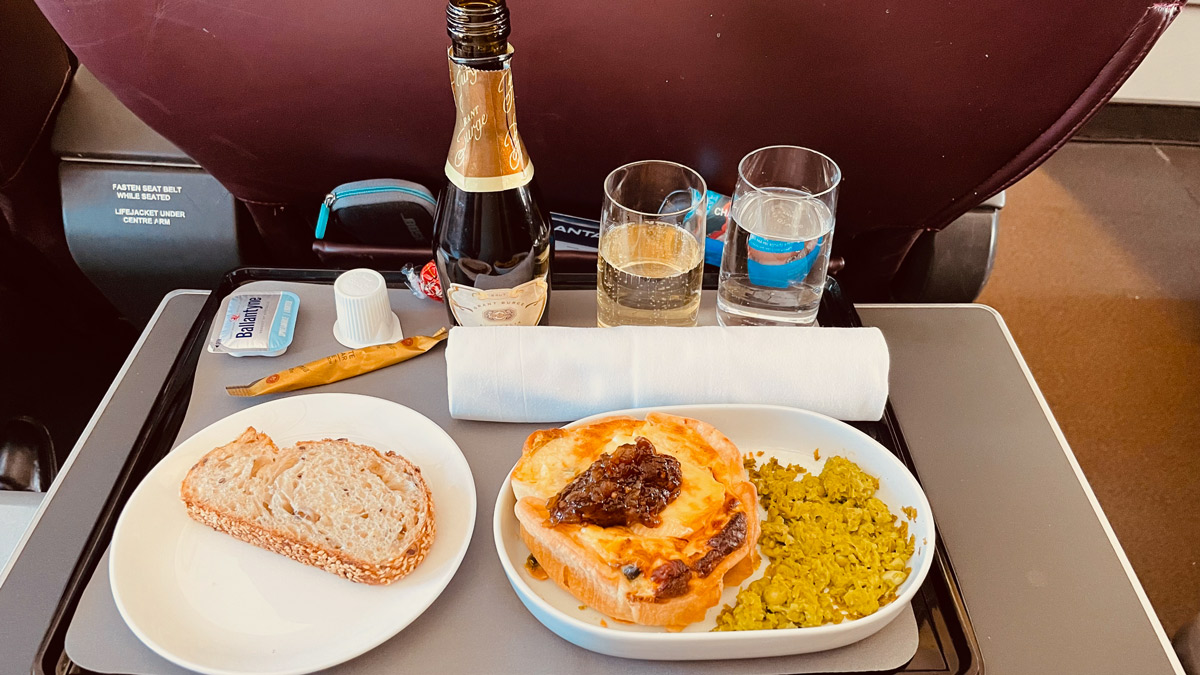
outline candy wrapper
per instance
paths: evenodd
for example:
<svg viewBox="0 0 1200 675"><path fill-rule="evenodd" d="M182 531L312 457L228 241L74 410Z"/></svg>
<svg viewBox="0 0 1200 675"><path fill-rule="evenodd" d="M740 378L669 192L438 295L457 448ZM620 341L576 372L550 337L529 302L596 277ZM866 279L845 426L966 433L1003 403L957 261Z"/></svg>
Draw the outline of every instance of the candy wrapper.
<svg viewBox="0 0 1200 675"><path fill-rule="evenodd" d="M290 391L340 381L402 362L423 354L447 338L448 332L444 327L431 336L415 336L393 343L368 347L342 352L265 377L249 385L226 387L227 393L232 396L245 397Z"/></svg>
<svg viewBox="0 0 1200 675"><path fill-rule="evenodd" d="M443 302L443 291L434 261L429 261L422 269L420 275L420 283L422 291L430 298L440 302Z"/></svg>
<svg viewBox="0 0 1200 675"><path fill-rule="evenodd" d="M402 266L401 271L405 276L411 291L419 298L443 302L443 294L435 263L431 260L418 271L413 265Z"/></svg>

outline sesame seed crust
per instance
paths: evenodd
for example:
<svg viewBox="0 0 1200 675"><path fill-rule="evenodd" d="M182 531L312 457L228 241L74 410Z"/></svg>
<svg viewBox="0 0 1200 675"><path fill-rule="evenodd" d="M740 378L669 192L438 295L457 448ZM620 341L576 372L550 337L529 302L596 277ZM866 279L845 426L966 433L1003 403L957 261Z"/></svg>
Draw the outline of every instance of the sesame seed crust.
<svg viewBox="0 0 1200 675"><path fill-rule="evenodd" d="M403 555L381 564L375 564L348 556L343 552L300 541L283 533L264 528L256 524L223 514L194 502L185 502L188 515L195 520L217 531L225 533L245 542L287 557L297 562L316 567L355 582L377 585L387 585L411 573L424 559L432 546L436 529L432 501L429 502L430 516L424 532L416 538L411 549L417 551L412 555Z"/></svg>

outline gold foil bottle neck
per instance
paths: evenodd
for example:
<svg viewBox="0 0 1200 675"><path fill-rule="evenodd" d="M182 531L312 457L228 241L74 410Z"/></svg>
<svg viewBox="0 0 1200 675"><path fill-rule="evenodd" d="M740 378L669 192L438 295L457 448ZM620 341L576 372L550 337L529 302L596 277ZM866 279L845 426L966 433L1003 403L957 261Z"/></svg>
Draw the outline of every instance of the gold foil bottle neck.
<svg viewBox="0 0 1200 675"><path fill-rule="evenodd" d="M523 187L533 179L533 166L517 128L514 92L510 68L513 50L510 45L507 54L479 59L461 59L448 54L449 69L456 110L456 123L445 169L448 179L460 189L470 192L493 192ZM481 60L493 65L499 65L499 69L483 69L476 67Z"/></svg>

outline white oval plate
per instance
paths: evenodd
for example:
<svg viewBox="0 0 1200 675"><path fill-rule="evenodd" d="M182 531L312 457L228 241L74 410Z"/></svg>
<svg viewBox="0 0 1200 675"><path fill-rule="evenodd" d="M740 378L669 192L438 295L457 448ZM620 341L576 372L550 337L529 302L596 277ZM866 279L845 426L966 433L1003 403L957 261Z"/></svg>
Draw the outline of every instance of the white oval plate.
<svg viewBox="0 0 1200 675"><path fill-rule="evenodd" d="M619 657L662 660L702 660L764 657L810 653L836 648L867 638L887 625L909 604L934 562L935 531L930 505L916 480L899 459L877 442L847 424L813 412L778 406L750 405L685 405L625 410L588 417L566 426L573 427L618 414L642 418L647 412L656 411L694 418L713 425L733 441L743 454L763 451L763 459L773 456L786 463L798 464L817 474L827 458L836 455L847 457L881 481L877 495L899 518L907 518L900 509L907 506L916 508L916 520L908 522L910 533L915 536L915 552L909 563L913 571L898 590L898 598L871 615L855 620L809 628L709 633L722 606L734 603L739 587L726 588L720 603L709 611L705 619L673 634L662 628L619 623L589 608L581 610L579 601L551 581L535 581L523 566L530 552L521 539L519 524L514 514L515 500L508 480L504 481L497 499L494 520L494 536L499 558L518 597L539 621L563 639L590 650ZM765 555L762 566L743 586L760 577L766 565ZM814 450L819 450L821 460L814 459Z"/></svg>
<svg viewBox="0 0 1200 675"><path fill-rule="evenodd" d="M109 575L116 606L135 635L157 654L183 667L211 675L305 673L333 666L362 654L397 634L432 604L453 577L467 550L475 522L476 498L470 466L453 440L432 421L411 409L383 399L344 393L298 395L264 403L228 416L183 441L152 470L132 494L117 523L111 545ZM304 440L343 438L400 454L418 465L431 490L436 510L437 532L429 555L412 573L388 586L361 585L237 540L189 519L178 492L186 472L206 453L237 438L249 425L269 435L280 447Z"/></svg>

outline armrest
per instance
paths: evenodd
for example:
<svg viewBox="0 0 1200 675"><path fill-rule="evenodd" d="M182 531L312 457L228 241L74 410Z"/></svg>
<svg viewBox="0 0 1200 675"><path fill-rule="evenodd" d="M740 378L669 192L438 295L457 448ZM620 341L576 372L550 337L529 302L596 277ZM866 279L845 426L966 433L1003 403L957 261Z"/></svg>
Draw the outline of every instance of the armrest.
<svg viewBox="0 0 1200 675"><path fill-rule="evenodd" d="M62 158L109 159L135 163L166 164L196 167L200 166L176 146L143 122L111 93L85 66L80 66L75 74L56 123L51 147L54 154Z"/></svg>

